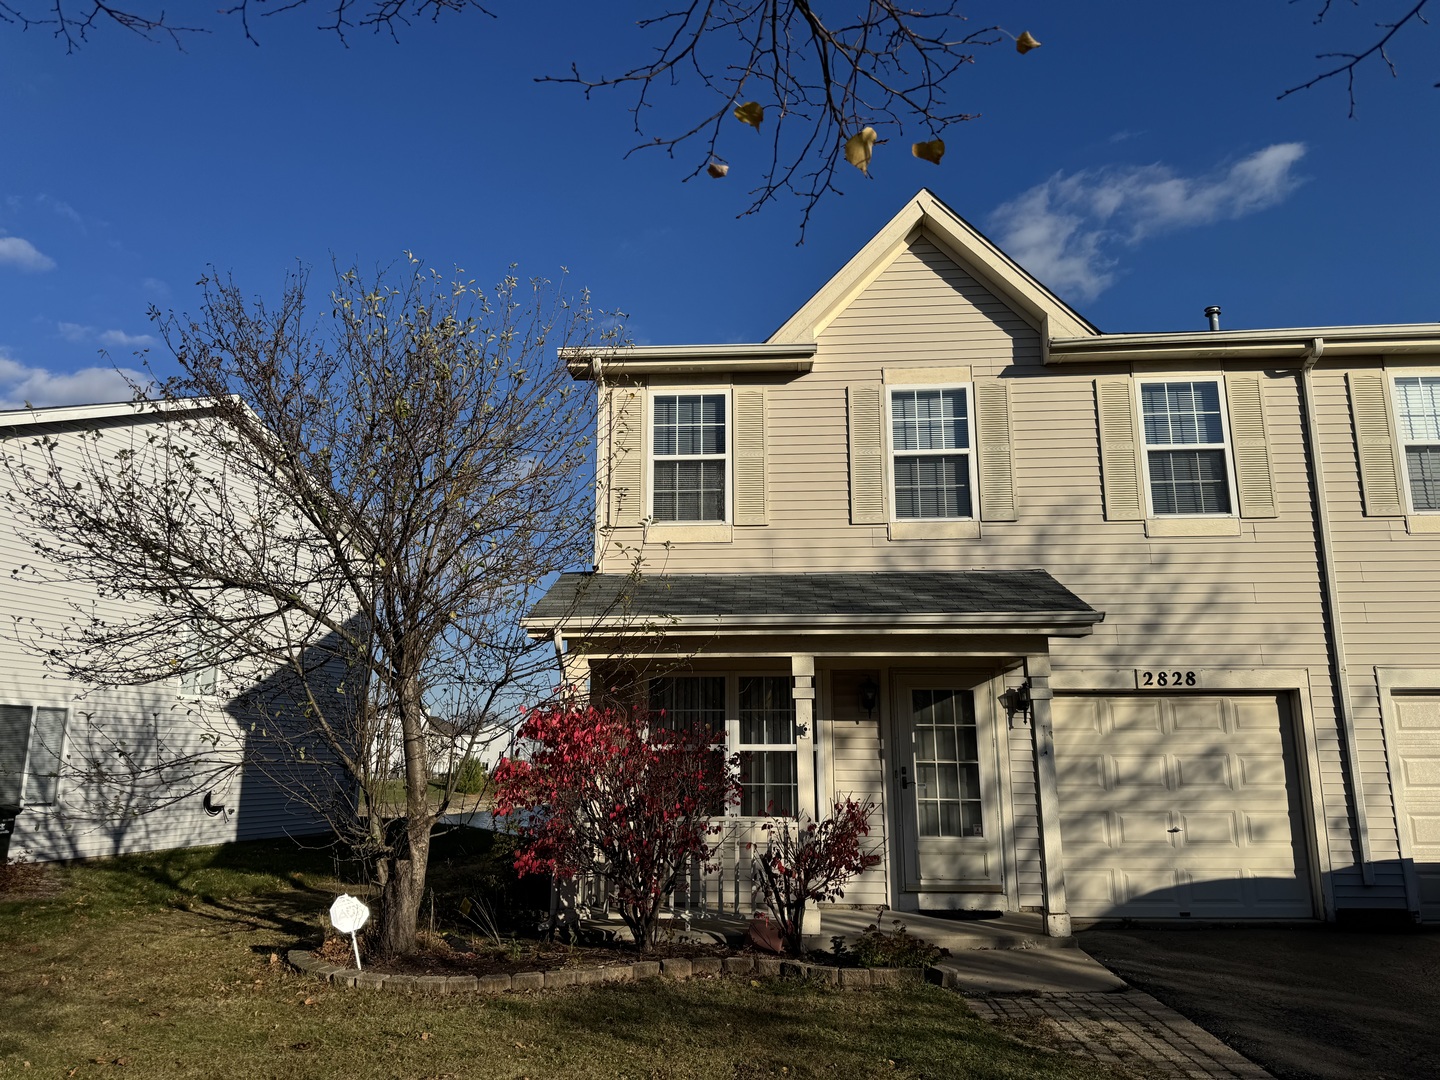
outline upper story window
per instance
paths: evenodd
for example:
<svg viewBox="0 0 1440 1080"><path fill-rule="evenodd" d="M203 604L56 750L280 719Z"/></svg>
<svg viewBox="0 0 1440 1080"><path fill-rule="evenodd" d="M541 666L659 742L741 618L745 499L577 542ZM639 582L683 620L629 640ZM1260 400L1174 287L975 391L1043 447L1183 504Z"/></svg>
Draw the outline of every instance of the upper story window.
<svg viewBox="0 0 1440 1080"><path fill-rule="evenodd" d="M1218 380L1145 382L1140 387L1142 425L1152 515L1229 515L1232 511L1229 476L1227 435Z"/></svg>
<svg viewBox="0 0 1440 1080"><path fill-rule="evenodd" d="M660 394L653 396L652 447L653 451L652 518L658 522L725 522L727 514L727 394L720 393Z"/></svg>
<svg viewBox="0 0 1440 1080"><path fill-rule="evenodd" d="M892 388L889 393L892 466L894 489L894 518L900 520L973 519L973 461L968 387L944 387L940 388Z"/></svg>
<svg viewBox="0 0 1440 1080"><path fill-rule="evenodd" d="M1412 511L1440 511L1440 376L1407 376L1394 379L1394 401Z"/></svg>

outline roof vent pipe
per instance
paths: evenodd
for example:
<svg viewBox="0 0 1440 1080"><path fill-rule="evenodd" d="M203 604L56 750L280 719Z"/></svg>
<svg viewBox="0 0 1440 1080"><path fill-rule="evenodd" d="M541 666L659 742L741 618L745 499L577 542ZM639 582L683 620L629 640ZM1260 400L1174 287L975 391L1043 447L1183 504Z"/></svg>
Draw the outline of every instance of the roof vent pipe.
<svg viewBox="0 0 1440 1080"><path fill-rule="evenodd" d="M1204 313L1209 322L1209 329L1212 331L1220 331L1220 321L1221 307L1212 305L1206 308Z"/></svg>

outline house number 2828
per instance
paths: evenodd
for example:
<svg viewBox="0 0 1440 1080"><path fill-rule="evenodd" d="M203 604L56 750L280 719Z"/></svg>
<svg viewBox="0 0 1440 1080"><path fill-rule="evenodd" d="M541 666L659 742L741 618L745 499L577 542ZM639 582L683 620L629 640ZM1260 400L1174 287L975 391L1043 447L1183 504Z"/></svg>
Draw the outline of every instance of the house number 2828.
<svg viewBox="0 0 1440 1080"><path fill-rule="evenodd" d="M1163 670L1143 670L1137 671L1137 682L1140 687L1193 687L1198 685L1197 673L1192 670Z"/></svg>

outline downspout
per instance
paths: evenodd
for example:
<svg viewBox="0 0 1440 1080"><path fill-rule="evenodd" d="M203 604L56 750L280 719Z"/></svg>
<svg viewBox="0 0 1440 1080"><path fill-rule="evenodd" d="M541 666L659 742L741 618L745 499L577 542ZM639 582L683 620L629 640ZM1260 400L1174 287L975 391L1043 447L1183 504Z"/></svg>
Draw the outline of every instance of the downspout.
<svg viewBox="0 0 1440 1080"><path fill-rule="evenodd" d="M1312 370L1324 352L1324 339L1317 336L1307 347L1299 382L1308 452L1306 456L1312 493L1319 544L1319 567L1325 591L1325 610L1335 697L1339 712L1341 742L1352 789L1354 821L1362 881L1367 887L1375 884L1368 820L1344 641L1340 604L1340 592L1334 571L1335 561L1322 462L1318 423L1315 415Z"/></svg>
<svg viewBox="0 0 1440 1080"><path fill-rule="evenodd" d="M613 480L611 473L613 458L613 425L601 415L601 408L605 410L606 416L613 416L613 402L608 400L604 394L602 360L598 352L592 359L592 370L597 396L597 426L603 422L607 423L605 477L605 484L600 483L601 464L598 459L599 433L597 429L595 443L597 448L595 526L593 533L592 558L592 570L598 572L601 564L602 546L602 533L609 524L611 484ZM602 515L600 500L602 492L605 499L605 507Z"/></svg>

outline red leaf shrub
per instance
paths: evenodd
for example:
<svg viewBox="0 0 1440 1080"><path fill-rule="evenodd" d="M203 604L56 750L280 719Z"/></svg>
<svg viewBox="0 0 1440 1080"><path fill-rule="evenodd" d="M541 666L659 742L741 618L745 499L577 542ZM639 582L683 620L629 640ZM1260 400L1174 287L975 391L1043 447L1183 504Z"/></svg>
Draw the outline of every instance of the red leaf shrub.
<svg viewBox="0 0 1440 1080"><path fill-rule="evenodd" d="M869 820L877 805L872 801L858 803L849 797L834 804L831 816L820 822L777 818L762 826L769 836L763 849L754 856L755 875L789 953L797 956L802 950L802 925L807 904L843 898L844 887L867 868L880 862L880 856L862 852L861 839L869 834Z"/></svg>
<svg viewBox="0 0 1440 1080"><path fill-rule="evenodd" d="M522 837L515 864L520 874L545 873L562 880L592 871L609 883L624 921L642 952L655 943L660 913L693 860L709 864L720 827L709 820L739 798L734 761L723 756L724 733L669 730L650 717L620 709L570 706L529 712L517 734L530 749L527 759L503 759L496 768L497 814L509 816Z"/></svg>

